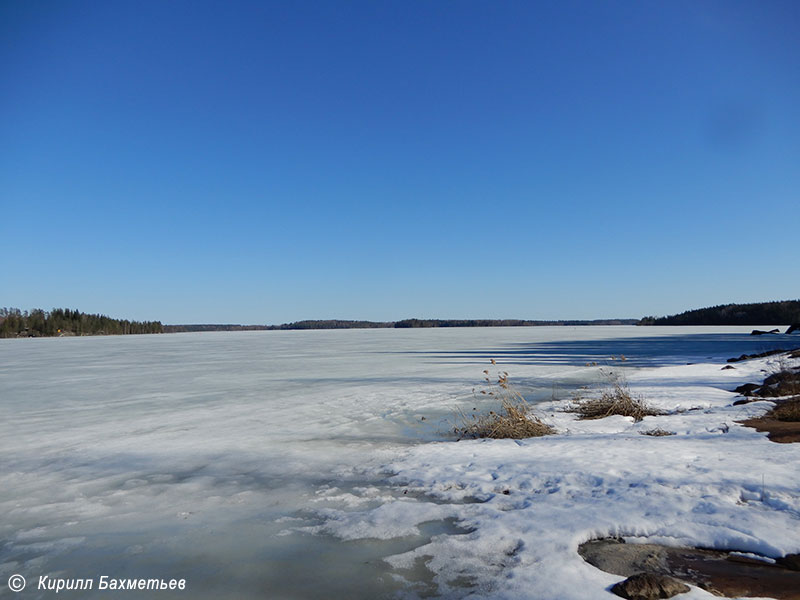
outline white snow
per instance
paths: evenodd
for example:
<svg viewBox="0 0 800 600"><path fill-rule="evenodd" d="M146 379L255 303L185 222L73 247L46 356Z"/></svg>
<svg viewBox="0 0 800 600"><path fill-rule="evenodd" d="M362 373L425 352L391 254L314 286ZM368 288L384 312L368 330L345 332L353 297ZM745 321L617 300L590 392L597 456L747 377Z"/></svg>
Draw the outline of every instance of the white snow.
<svg viewBox="0 0 800 600"><path fill-rule="evenodd" d="M721 371L727 357L763 351L793 340L752 338L744 328L559 328L270 332L0 341L0 548L0 585L11 575L185 577L193 597L283 597L387 597L435 591L444 597L569 599L612 597L604 590L621 578L587 565L576 553L579 543L597 536L620 535L631 541L717 547L774 558L800 549L800 444L776 444L735 422L768 409L767 401L732 407L737 384L760 381L776 367L775 359L752 360ZM492 357L560 434L539 439L458 441L447 437L456 409L489 408L471 395ZM670 414L635 423L621 416L583 422L562 411L567 398L580 386L601 381L595 362L624 372L632 391ZM638 434L654 426L677 433L665 438ZM694 588L685 598L710 598L710 594ZM629 359L623 364L608 357L621 353Z"/></svg>
<svg viewBox="0 0 800 600"><path fill-rule="evenodd" d="M383 468L392 470L394 484L444 502L436 507L446 514L449 508L469 534L442 536L410 552L386 559L394 566L407 566L420 557L433 557L428 564L442 589L455 597L566 599L599 598L606 587L621 579L588 566L577 554L578 544L596 537L623 536L627 541L731 549L773 558L800 551L800 447L768 442L764 435L735 422L764 412L770 405L767 401L732 407L735 394L716 387L734 388L739 381L759 381L776 367L772 358L737 364L737 371L721 371L720 363L648 369L628 374L632 393L643 395L651 405L678 413L646 418L640 423L620 416L585 422L562 410L568 402L560 401L539 406L539 413L558 428L560 435L520 441L492 440L431 443L412 448ZM337 533L348 540L374 530L409 528L431 517L425 510L410 510L407 501L395 500L393 511L386 505L356 514L332 515ZM656 426L677 433L668 437L649 437L638 433ZM449 583L467 580L478 585L468 592ZM711 594L695 588L685 598L713 598ZM469 498L482 502L463 504Z"/></svg>

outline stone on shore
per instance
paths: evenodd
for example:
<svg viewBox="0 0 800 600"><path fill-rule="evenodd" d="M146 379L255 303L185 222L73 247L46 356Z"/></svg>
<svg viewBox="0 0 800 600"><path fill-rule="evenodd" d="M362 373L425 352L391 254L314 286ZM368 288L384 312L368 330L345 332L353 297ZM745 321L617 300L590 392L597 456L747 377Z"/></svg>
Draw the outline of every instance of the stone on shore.
<svg viewBox="0 0 800 600"><path fill-rule="evenodd" d="M650 573L640 573L630 577L625 580L614 585L611 590L615 595L632 600L652 600L670 598L676 595L690 591L689 586L670 576Z"/></svg>

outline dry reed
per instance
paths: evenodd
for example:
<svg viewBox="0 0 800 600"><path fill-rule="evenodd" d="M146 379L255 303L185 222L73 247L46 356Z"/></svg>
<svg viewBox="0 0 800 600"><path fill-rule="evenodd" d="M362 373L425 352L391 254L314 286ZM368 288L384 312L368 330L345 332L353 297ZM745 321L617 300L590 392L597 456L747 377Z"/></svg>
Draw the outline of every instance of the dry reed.
<svg viewBox="0 0 800 600"><path fill-rule="evenodd" d="M624 377L615 371L608 371L601 369L601 373L605 376L608 382L607 388L602 391L600 398L591 398L587 399L575 398L572 406L566 410L579 414L579 419L599 419L614 415L632 417L636 422L640 421L646 416L657 416L665 413L648 405L642 397L636 397L632 396Z"/></svg>
<svg viewBox="0 0 800 600"><path fill-rule="evenodd" d="M468 416L460 412L462 425L454 427L454 433L460 438L518 439L543 436L555 433L555 429L536 416L532 414L530 406L521 394L509 384L507 371L499 372L495 384L490 379L489 369L483 371L486 384L486 389L480 391L481 395L491 396L498 400L501 408L500 412L491 411L487 414L473 414ZM497 365L493 358L492 365Z"/></svg>

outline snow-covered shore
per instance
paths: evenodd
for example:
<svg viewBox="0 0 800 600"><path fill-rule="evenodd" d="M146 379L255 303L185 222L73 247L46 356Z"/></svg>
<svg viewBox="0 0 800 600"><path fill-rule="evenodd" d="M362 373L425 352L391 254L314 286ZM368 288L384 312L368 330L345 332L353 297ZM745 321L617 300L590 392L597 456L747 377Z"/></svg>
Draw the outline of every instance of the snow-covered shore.
<svg viewBox="0 0 800 600"><path fill-rule="evenodd" d="M670 414L646 418L640 423L620 416L584 422L564 410L568 401L555 401L536 408L560 435L517 441L499 439L419 444L382 467L403 492L393 501L362 510L353 510L360 500L348 494L348 506L320 510L326 520L319 530L347 539L386 538L413 534L421 523L451 518L464 530L460 535L441 534L419 548L386 559L399 573L424 561L446 597L568 599L603 598L608 587L624 578L603 572L585 562L577 553L578 545L594 537L621 536L632 541L738 550L773 557L800 552L800 444L777 444L736 422L765 412L772 404L763 401L733 407L736 394L728 391L747 381L759 382L778 367L776 356L736 364L736 369L723 369L719 362L638 370L627 374L631 390ZM675 432L674 436L656 437L639 434L655 427ZM711 594L695 587L681 598L712 598ZM326 496L333 504L344 499L331 490Z"/></svg>

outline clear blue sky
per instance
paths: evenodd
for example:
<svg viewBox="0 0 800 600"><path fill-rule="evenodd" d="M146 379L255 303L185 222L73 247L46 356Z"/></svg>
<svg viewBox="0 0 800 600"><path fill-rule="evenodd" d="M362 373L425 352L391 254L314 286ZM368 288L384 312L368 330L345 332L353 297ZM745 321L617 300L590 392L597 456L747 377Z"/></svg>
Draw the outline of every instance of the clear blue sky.
<svg viewBox="0 0 800 600"><path fill-rule="evenodd" d="M396 319L408 317L497 318L602 318L668 314L719 303L798 298L800 169L800 2L736 1L607 2L341 1L302 2L104 1L87 2L3 0L0 11L0 306L61 307L164 322L276 323L309 318Z"/></svg>

